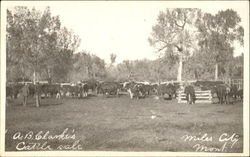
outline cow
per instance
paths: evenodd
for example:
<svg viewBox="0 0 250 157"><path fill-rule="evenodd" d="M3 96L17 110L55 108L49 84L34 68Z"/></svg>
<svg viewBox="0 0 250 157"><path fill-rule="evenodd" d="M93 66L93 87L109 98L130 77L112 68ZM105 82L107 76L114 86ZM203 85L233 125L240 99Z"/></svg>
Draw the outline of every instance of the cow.
<svg viewBox="0 0 250 157"><path fill-rule="evenodd" d="M235 85L231 85L230 90L230 97L231 95L234 99L235 101L237 98L238 87Z"/></svg>
<svg viewBox="0 0 250 157"><path fill-rule="evenodd" d="M163 96L166 92L167 89L165 88L167 88L166 85L167 84L159 84L157 87L157 95Z"/></svg>
<svg viewBox="0 0 250 157"><path fill-rule="evenodd" d="M166 92L169 96L171 100L174 96L175 99L176 95L176 91L177 89L175 85L170 83L167 85L167 91Z"/></svg>
<svg viewBox="0 0 250 157"><path fill-rule="evenodd" d="M119 93L122 87L118 82L104 82L100 83L97 87L97 93L100 93L107 96L110 95L115 95L119 96Z"/></svg>
<svg viewBox="0 0 250 157"><path fill-rule="evenodd" d="M158 85L157 90L157 94L161 96L164 96L166 93L171 101L172 99L172 98L176 96L176 86L174 84L170 83L168 84L162 84Z"/></svg>
<svg viewBox="0 0 250 157"><path fill-rule="evenodd" d="M16 99L18 95L21 91L21 90L24 85L20 83L16 83L12 85L12 90L13 98Z"/></svg>
<svg viewBox="0 0 250 157"><path fill-rule="evenodd" d="M95 90L96 94L98 94L98 92L97 88L99 84L99 82L93 79L89 79L91 80L84 81L80 81L79 84L78 89L79 87L78 91L79 89L79 94L82 98L83 95L83 97L87 97L88 95L89 90L91 90L92 94Z"/></svg>
<svg viewBox="0 0 250 157"><path fill-rule="evenodd" d="M79 85L73 84L72 84L69 89L70 96L75 98L79 96Z"/></svg>
<svg viewBox="0 0 250 157"><path fill-rule="evenodd" d="M193 86L191 85L187 85L184 90L184 92L186 95L186 99L188 104L195 104L195 98L196 100L195 94L195 90Z"/></svg>
<svg viewBox="0 0 250 157"><path fill-rule="evenodd" d="M224 84L220 84L215 86L216 94L219 100L219 103L222 104L225 102L227 104L229 103L230 93L230 87Z"/></svg>
<svg viewBox="0 0 250 157"><path fill-rule="evenodd" d="M146 88L144 88L145 85L141 83L137 83L132 81L133 82L126 82L123 86L124 90L125 88L129 94L131 99L135 98L139 99L140 98L145 98L147 90L146 92Z"/></svg>
<svg viewBox="0 0 250 157"><path fill-rule="evenodd" d="M143 91L146 95L150 95L150 91L152 90L152 87L148 84L144 85L141 86L141 87Z"/></svg>
<svg viewBox="0 0 250 157"><path fill-rule="evenodd" d="M152 85L151 83L152 91L153 92L155 93L153 94L158 94L158 90L157 90L159 85L157 83L153 83Z"/></svg>
<svg viewBox="0 0 250 157"><path fill-rule="evenodd" d="M243 89L239 89L236 94L237 97L240 98L241 102L243 99Z"/></svg>
<svg viewBox="0 0 250 157"><path fill-rule="evenodd" d="M41 94L45 96L46 97L52 97L57 95L58 92L59 94L60 90L60 85L54 84L42 84L41 87Z"/></svg>
<svg viewBox="0 0 250 157"><path fill-rule="evenodd" d="M81 81L81 83L83 87L84 92L85 94L89 92L87 91L90 90L92 91L92 94L95 90L97 94L97 88L99 84L99 82L93 79L91 79L86 81Z"/></svg>
<svg viewBox="0 0 250 157"><path fill-rule="evenodd" d="M28 89L29 87L29 97L33 98L35 94L35 85L33 84L29 84Z"/></svg>
<svg viewBox="0 0 250 157"><path fill-rule="evenodd" d="M75 88L77 89L76 94L77 92L77 96L80 98L89 96L88 95L88 90L90 89L90 85L89 87L88 83L79 83ZM93 89L92 90L93 92Z"/></svg>
<svg viewBox="0 0 250 157"><path fill-rule="evenodd" d="M13 85L8 85L7 83L6 88L6 97L13 98L14 98L14 94Z"/></svg>
<svg viewBox="0 0 250 157"><path fill-rule="evenodd" d="M73 95L75 91L74 90L74 86L76 85L69 83L61 83L60 88L60 95L64 97L69 97L73 96Z"/></svg>

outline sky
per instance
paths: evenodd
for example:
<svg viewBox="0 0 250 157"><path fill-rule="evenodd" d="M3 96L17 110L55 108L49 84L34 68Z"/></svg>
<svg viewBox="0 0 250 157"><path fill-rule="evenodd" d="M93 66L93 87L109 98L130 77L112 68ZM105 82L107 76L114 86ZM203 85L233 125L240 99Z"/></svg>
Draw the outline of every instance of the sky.
<svg viewBox="0 0 250 157"><path fill-rule="evenodd" d="M135 2L131 1L113 2L109 1L87 2L81 2L77 1L71 2L64 2L44 2L32 4L28 2L27 5L36 6L42 8L45 6L50 6L52 15L59 15L63 26L65 26L70 29L81 38L81 43L78 51L84 50L96 55L103 59L108 63L110 62L110 54L112 53L117 54L116 63L119 63L127 59L131 60L142 59L156 59L158 55L155 52L155 48L149 45L148 38L152 30L152 26L156 24L159 12L167 8L179 7L196 8L201 8L203 12L208 12L214 14L221 10L225 10L228 8L235 9L242 19L241 25L246 25L248 12L246 14L246 3L233 1L229 2L224 1L222 2L214 1L204 2L178 2L172 1L168 2L164 1L139 1ZM244 51L238 46L236 46L235 54L237 55Z"/></svg>

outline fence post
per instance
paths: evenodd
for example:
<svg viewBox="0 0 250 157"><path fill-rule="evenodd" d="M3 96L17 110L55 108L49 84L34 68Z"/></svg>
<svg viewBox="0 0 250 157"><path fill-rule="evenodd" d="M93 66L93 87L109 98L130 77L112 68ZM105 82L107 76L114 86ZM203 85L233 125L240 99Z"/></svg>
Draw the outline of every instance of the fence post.
<svg viewBox="0 0 250 157"><path fill-rule="evenodd" d="M179 91L178 94L178 103L182 102L181 101L181 93L183 92Z"/></svg>
<svg viewBox="0 0 250 157"><path fill-rule="evenodd" d="M209 102L210 100L212 104L212 93L210 89L209 94Z"/></svg>

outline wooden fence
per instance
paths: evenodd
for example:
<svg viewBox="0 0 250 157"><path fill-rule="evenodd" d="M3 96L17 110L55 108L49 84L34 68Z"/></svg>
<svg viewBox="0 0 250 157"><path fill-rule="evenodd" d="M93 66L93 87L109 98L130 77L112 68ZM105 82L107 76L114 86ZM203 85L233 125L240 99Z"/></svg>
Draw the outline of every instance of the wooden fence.
<svg viewBox="0 0 250 157"><path fill-rule="evenodd" d="M208 90L204 91L195 91L195 94L196 98L195 103L212 103L212 95L211 90ZM178 96L178 103L185 103L187 102L186 97L186 95L183 90L181 91L179 91Z"/></svg>
<svg viewBox="0 0 250 157"><path fill-rule="evenodd" d="M243 89L243 79L230 79L223 81L227 84L232 85L236 85L238 89Z"/></svg>

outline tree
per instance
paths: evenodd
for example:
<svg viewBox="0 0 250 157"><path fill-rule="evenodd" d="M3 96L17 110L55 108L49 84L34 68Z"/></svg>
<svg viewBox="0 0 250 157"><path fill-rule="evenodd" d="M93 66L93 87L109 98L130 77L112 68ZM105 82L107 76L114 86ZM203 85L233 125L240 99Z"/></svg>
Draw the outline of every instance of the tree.
<svg viewBox="0 0 250 157"><path fill-rule="evenodd" d="M215 80L218 80L219 70L224 68L219 68L219 65L223 65L231 59L232 59L233 53L233 44L235 41L239 41L243 46L243 41L244 31L243 27L239 25L241 19L237 13L231 9L228 9L224 11L219 11L216 15L212 15L208 13L206 13L202 16L202 20L197 21L196 25L199 29L200 34L199 37L200 39L199 44L201 48L201 50L207 53L210 57L210 62L212 62L215 66Z"/></svg>
<svg viewBox="0 0 250 157"><path fill-rule="evenodd" d="M22 77L29 76L32 70L33 76L33 81L38 80L37 75L38 75L40 79L56 80L66 77L68 72L72 66L71 60L73 53L79 45L80 41L79 37L75 35L65 27L61 28L59 16L52 16L48 6L43 12L38 11L34 8L30 10L26 7L16 7L12 10L7 10L7 55L7 60L8 64L7 69L12 68L20 68L17 66L21 66L22 72Z"/></svg>
<svg viewBox="0 0 250 157"><path fill-rule="evenodd" d="M9 79L14 80L18 78L8 77L10 76L14 76L13 73L15 74L16 71L20 70L20 75L23 79L30 75L26 73L30 73L30 66L27 62L27 58L26 55L28 46L25 44L29 41L25 41L25 37L27 37L27 35L25 35L26 19L25 17L28 17L29 11L27 7L18 7L14 9L13 14L11 10L7 10L7 35L6 39L7 49L6 53L7 57L7 79Z"/></svg>
<svg viewBox="0 0 250 157"><path fill-rule="evenodd" d="M166 9L165 12L161 11L158 17L156 25L152 27L152 32L150 38L149 36L149 41L151 45L157 48L158 53L164 50L164 54L167 58L173 60L174 62L178 61L179 64L177 80L181 82L182 68L182 64L188 57L192 55L193 47L195 47L194 37L195 31L194 23L200 15L200 10L196 9L176 8L174 9Z"/></svg>
<svg viewBox="0 0 250 157"><path fill-rule="evenodd" d="M111 64L112 66L115 62L117 56L115 56L117 55L113 53L111 54L110 55Z"/></svg>
<svg viewBox="0 0 250 157"><path fill-rule="evenodd" d="M118 80L122 80L126 81L134 79L134 70L133 66L134 66L132 61L128 60L124 60L122 63L120 63L116 66L117 70L117 75L116 75Z"/></svg>
<svg viewBox="0 0 250 157"><path fill-rule="evenodd" d="M7 71L10 71L10 68L20 69L22 74L23 79L28 76L32 76L33 73L33 80L34 84L37 80L37 76L41 77L44 70L47 74L50 81L51 79L51 70L56 69L54 72L58 72L58 67L64 67L68 65L67 63L70 63L70 58L75 50L79 45L80 41L78 37L69 31L65 28L61 29L60 24L60 20L58 16L52 16L49 7L46 8L43 13L33 8L31 10L26 7L16 7L12 10L7 10ZM64 70L59 72L65 72L63 75L68 72L69 69ZM11 71L17 71L12 69Z"/></svg>
<svg viewBox="0 0 250 157"><path fill-rule="evenodd" d="M73 66L72 70L70 74L70 80L76 82L81 80L98 79L102 79L105 77L106 73L105 64L104 60L92 54L86 52L86 51L82 51L73 55Z"/></svg>
<svg viewBox="0 0 250 157"><path fill-rule="evenodd" d="M73 58L73 54L77 49L78 48L81 41L78 35L76 35L71 31L69 31L66 27L62 27L58 33L58 37L56 47L57 45L57 51L56 51L52 67L53 73L56 80L66 81L70 77L69 75L70 73L68 72L72 71L73 65L74 63Z"/></svg>

